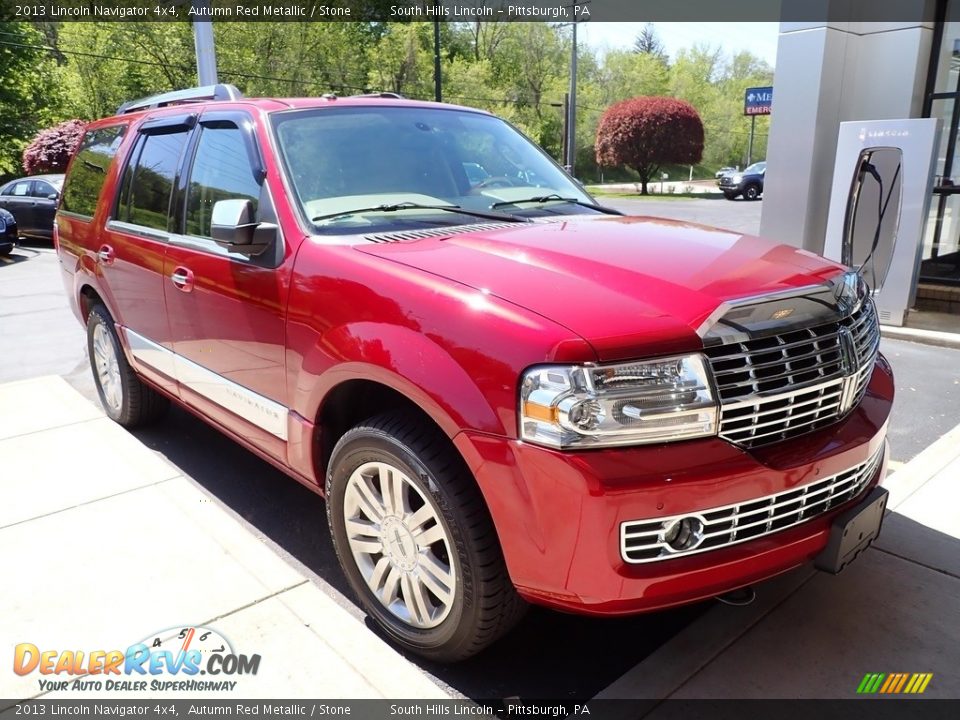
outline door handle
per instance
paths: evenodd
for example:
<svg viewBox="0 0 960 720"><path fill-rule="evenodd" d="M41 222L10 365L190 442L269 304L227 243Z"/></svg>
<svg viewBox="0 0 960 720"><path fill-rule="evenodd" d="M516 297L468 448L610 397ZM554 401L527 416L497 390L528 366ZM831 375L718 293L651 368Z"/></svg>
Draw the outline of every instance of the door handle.
<svg viewBox="0 0 960 720"><path fill-rule="evenodd" d="M194 275L192 271L185 267L179 266L173 272L171 276L171 280L175 287L180 290L188 293L193 290L194 282Z"/></svg>
<svg viewBox="0 0 960 720"><path fill-rule="evenodd" d="M99 261L105 265L112 265L115 259L114 249L109 245L104 244L100 247L97 254Z"/></svg>

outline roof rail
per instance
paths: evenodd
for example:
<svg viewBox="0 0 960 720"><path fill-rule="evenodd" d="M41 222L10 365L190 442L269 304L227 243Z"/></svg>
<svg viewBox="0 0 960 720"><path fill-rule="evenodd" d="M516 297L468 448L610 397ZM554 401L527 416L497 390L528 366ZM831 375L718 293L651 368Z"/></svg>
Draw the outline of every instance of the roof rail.
<svg viewBox="0 0 960 720"><path fill-rule="evenodd" d="M382 98L385 99L407 99L402 94L394 92L380 91L375 92L364 93L352 95L351 97Z"/></svg>
<svg viewBox="0 0 960 720"><path fill-rule="evenodd" d="M237 100L243 98L243 94L232 84L217 84L168 92L124 103L117 110L118 115L150 108L154 108L177 104L203 101L208 100Z"/></svg>

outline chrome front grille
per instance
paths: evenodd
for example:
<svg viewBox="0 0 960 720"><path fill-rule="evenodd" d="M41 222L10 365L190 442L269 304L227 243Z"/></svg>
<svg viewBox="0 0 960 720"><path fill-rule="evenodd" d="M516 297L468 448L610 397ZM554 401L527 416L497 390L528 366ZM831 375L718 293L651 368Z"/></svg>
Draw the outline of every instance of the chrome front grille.
<svg viewBox="0 0 960 720"><path fill-rule="evenodd" d="M729 546L774 533L815 518L861 494L876 474L882 460L883 445L869 459L841 473L786 491L731 505L663 518L625 522L621 524L620 535L621 556L627 563L646 563L676 558ZM688 549L674 550L667 544L665 537L671 525L686 518L696 518L702 527L699 542Z"/></svg>
<svg viewBox="0 0 960 720"><path fill-rule="evenodd" d="M879 346L880 335L877 315L872 301L867 300L854 313L840 321L766 337L708 348L705 352L710 361L721 403L720 436L739 445L753 447L801 435L824 427L839 419L862 399L871 375Z"/></svg>

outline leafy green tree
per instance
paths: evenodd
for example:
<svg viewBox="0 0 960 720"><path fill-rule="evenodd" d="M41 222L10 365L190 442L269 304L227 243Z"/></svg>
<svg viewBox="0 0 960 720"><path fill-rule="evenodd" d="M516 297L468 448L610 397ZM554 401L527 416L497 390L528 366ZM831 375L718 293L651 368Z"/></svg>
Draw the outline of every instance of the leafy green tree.
<svg viewBox="0 0 960 720"><path fill-rule="evenodd" d="M41 129L60 117L62 99L56 63L50 52L44 49L44 35L29 23L1 21L0 26L0 134L0 179L20 174L22 153L30 140Z"/></svg>

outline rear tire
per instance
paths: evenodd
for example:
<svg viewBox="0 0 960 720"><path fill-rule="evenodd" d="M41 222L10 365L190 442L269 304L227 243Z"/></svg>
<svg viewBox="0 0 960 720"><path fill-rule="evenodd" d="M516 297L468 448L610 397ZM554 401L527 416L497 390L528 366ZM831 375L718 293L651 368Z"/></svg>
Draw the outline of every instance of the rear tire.
<svg viewBox="0 0 960 720"><path fill-rule="evenodd" d="M348 580L364 609L397 644L414 653L436 661L459 661L480 652L513 627L527 608L509 579L495 529L475 481L448 439L423 419L405 410L379 415L349 430L334 447L326 480L327 516L336 552Z"/></svg>
<svg viewBox="0 0 960 720"><path fill-rule="evenodd" d="M110 419L125 427L133 428L154 422L163 416L169 408L169 400L141 381L129 364L118 339L112 317L102 304L96 304L90 311L87 322L88 350L91 366L101 405Z"/></svg>

